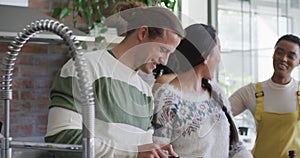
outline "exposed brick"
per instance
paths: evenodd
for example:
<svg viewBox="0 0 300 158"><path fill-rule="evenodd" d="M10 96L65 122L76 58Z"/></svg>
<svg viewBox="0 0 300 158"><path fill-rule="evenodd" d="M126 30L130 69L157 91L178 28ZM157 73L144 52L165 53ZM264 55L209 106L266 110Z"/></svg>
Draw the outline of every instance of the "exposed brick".
<svg viewBox="0 0 300 158"><path fill-rule="evenodd" d="M47 0L29 0L29 4L28 2L30 8L39 8L39 10L48 10L49 8L49 1Z"/></svg>
<svg viewBox="0 0 300 158"><path fill-rule="evenodd" d="M11 107L11 111L12 113L15 112L20 112L20 111L28 113L27 112L33 111L32 104L28 101L14 101L13 99Z"/></svg>
<svg viewBox="0 0 300 158"><path fill-rule="evenodd" d="M43 65L51 66L56 67L60 67L65 63L67 59L66 54L49 54L47 55L41 56L37 56L36 61L37 59L36 64Z"/></svg>
<svg viewBox="0 0 300 158"><path fill-rule="evenodd" d="M37 78L33 80L34 86L32 87L39 88L50 88L52 84L53 80L53 77L49 78Z"/></svg>
<svg viewBox="0 0 300 158"><path fill-rule="evenodd" d="M35 123L42 125L46 125L47 123L48 114L46 113L42 113L44 114L37 114L37 119L36 117L37 122Z"/></svg>
<svg viewBox="0 0 300 158"><path fill-rule="evenodd" d="M7 43L0 43L0 52L7 52L8 50L8 46L11 44Z"/></svg>
<svg viewBox="0 0 300 158"><path fill-rule="evenodd" d="M18 62L17 60L16 64L21 65L33 65L34 61L33 57L34 59L34 56L33 55L29 56L20 55L22 56L18 57Z"/></svg>
<svg viewBox="0 0 300 158"><path fill-rule="evenodd" d="M33 124L27 125L18 124L16 125L12 125L11 128L11 136L14 137L24 137L33 136L33 128L34 130L33 126L34 128Z"/></svg>
<svg viewBox="0 0 300 158"><path fill-rule="evenodd" d="M49 98L38 102L37 103L35 107L37 112L38 111L44 111L48 112L48 109L50 105L50 99Z"/></svg>
<svg viewBox="0 0 300 158"><path fill-rule="evenodd" d="M21 99L26 100L32 100L36 99L41 100L50 98L49 97L49 90L43 89L34 89L30 90L22 90L21 93Z"/></svg>
<svg viewBox="0 0 300 158"><path fill-rule="evenodd" d="M26 53L47 53L48 46L46 45L37 45L29 44L25 44L21 49L19 54ZM7 48L11 45L8 43L1 43L0 46L0 52L5 53L10 50Z"/></svg>
<svg viewBox="0 0 300 158"><path fill-rule="evenodd" d="M43 125L37 125L36 130L36 134L39 135L44 136L46 134L47 126L46 124L41 124Z"/></svg>
<svg viewBox="0 0 300 158"><path fill-rule="evenodd" d="M19 91L14 89L13 88L13 93L12 91L13 95L12 93L13 100L19 100L20 99L19 95Z"/></svg>
<svg viewBox="0 0 300 158"><path fill-rule="evenodd" d="M33 88L33 81L30 79L23 79L17 78L15 79L14 79L12 83L13 83L13 88L19 89L20 88Z"/></svg>
<svg viewBox="0 0 300 158"><path fill-rule="evenodd" d="M62 6L62 2L65 2L63 1L56 1L54 0L54 2L52 2L52 6L51 6L53 9L57 7L61 7Z"/></svg>
<svg viewBox="0 0 300 158"><path fill-rule="evenodd" d="M64 52L68 52L68 48L70 48L65 44L67 43L61 42L60 42L56 44L49 44L48 51L48 53L54 54L58 53L56 54L64 54ZM54 51L51 51L52 50Z"/></svg>
<svg viewBox="0 0 300 158"><path fill-rule="evenodd" d="M45 76L49 76L53 73L50 73L47 67L43 67L31 66L21 66L23 67L19 67L20 75L24 77L38 77Z"/></svg>
<svg viewBox="0 0 300 158"><path fill-rule="evenodd" d="M18 119L18 116L19 114L15 112L12 112L10 115L10 123L12 124L16 124L20 123Z"/></svg>
<svg viewBox="0 0 300 158"><path fill-rule="evenodd" d="M26 44L28 45L24 45L22 49L21 48L21 53L47 53L48 46L46 45L39 44L41 45Z"/></svg>
<svg viewBox="0 0 300 158"><path fill-rule="evenodd" d="M1 113L2 115L0 116L0 120L3 124L4 122L4 117L2 113ZM2 112L2 108L1 111Z"/></svg>
<svg viewBox="0 0 300 158"><path fill-rule="evenodd" d="M36 118L34 114L33 116L34 112L28 113L22 113L24 112L20 113L17 117L19 118L19 122L25 125L31 124L35 124L36 122Z"/></svg>

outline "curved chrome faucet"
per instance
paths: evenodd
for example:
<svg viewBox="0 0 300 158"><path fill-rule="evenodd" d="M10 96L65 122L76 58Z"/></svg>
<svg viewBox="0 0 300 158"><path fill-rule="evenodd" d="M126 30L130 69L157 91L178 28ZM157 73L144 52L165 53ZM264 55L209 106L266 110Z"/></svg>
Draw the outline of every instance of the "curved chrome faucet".
<svg viewBox="0 0 300 158"><path fill-rule="evenodd" d="M5 75L1 75L0 93L0 99L4 101L4 129L2 142L1 155L2 158L12 158L12 153L11 148L18 147L26 147L30 146L32 148L47 150L63 150L68 151L77 150L81 150L83 158L94 158L95 154L94 144L95 118L94 110L95 106L94 97L91 84L87 77L88 70L85 67L85 60L82 56L83 53L81 51L80 42L76 40L74 35L72 35L72 31L66 26L58 21L45 19L34 22L24 28L22 32L18 33L13 42L11 42L5 57L3 61L2 70ZM16 59L22 47L26 44L29 39L37 33L47 31L48 31L56 34L62 38L69 47L69 51L75 63L75 69L77 73L79 79L79 83L81 96L82 107L83 125L83 142L82 146L74 145L66 145L50 143L43 143L19 142L13 141L9 134L10 118L10 105L12 98L12 77Z"/></svg>

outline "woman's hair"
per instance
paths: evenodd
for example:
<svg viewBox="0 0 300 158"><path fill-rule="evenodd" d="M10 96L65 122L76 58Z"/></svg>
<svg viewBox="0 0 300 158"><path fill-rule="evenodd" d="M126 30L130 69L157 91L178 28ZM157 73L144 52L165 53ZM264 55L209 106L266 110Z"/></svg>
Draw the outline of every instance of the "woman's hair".
<svg viewBox="0 0 300 158"><path fill-rule="evenodd" d="M189 26L185 29L185 31L186 35L184 39L182 39L180 43L177 47L175 53L173 53L170 57L170 62L167 64L171 67L168 67L168 71L172 70L173 72L178 73L185 72L190 70L194 67L204 62L209 54L211 53L213 49L217 44L216 34L216 30L211 26L203 24L193 24ZM208 80L203 78L202 81L202 86L206 89L211 93L211 85L210 85Z"/></svg>
<svg viewBox="0 0 300 158"><path fill-rule="evenodd" d="M211 89L211 94L212 98L220 104L218 105L221 105L223 113L224 112L227 119L230 125L230 134L229 136L230 140L229 144L230 142L230 148L231 148L236 145L239 141L239 138L237 129L233 120L230 114L230 113L224 103L222 99L218 94L218 92L215 92L217 91ZM210 87L212 86L208 83Z"/></svg>
<svg viewBox="0 0 300 158"><path fill-rule="evenodd" d="M284 35L279 38L275 45L276 47L280 41L285 40L291 42L292 42L298 45L300 49L300 41L299 37L296 36L291 34L286 34L288 35Z"/></svg>
<svg viewBox="0 0 300 158"><path fill-rule="evenodd" d="M166 29L171 30L179 35L179 36L184 37L185 34L180 21L179 20L171 11L165 8L161 7L152 7L146 6L141 3L134 2L130 1L127 2L119 2L115 7L115 13L119 16L112 16L112 18L119 18L117 21L119 21L120 19L120 16L123 21L121 25L126 26L125 29L119 30L119 35L129 35L137 29L143 26L147 26L149 28L148 30L149 38L161 37L163 34L163 30ZM116 21L117 20L110 20L112 21Z"/></svg>
<svg viewBox="0 0 300 158"><path fill-rule="evenodd" d="M216 30L211 26L203 24L193 24L185 28L185 34L186 32L185 38L181 40L180 44L177 47L175 52L170 55L168 64L166 66L162 65L158 65L154 72L157 75L154 77L159 77L160 72L164 72L162 74L174 73L178 73L185 72L202 63L203 63L209 54L216 45L217 40L216 37Z"/></svg>
<svg viewBox="0 0 300 158"><path fill-rule="evenodd" d="M216 45L217 41L216 36L216 30L211 26L203 24L194 24L192 25L191 25L185 29L186 35L184 39L179 44L176 49L177 50L175 54L179 61L178 66L179 69L178 72L185 72L202 63L203 63L212 50Z"/></svg>

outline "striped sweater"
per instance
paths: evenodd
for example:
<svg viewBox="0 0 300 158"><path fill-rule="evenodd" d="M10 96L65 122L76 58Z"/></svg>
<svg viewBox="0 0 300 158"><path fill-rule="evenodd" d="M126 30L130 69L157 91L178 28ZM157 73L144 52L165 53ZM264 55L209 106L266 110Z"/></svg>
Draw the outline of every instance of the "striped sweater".
<svg viewBox="0 0 300 158"><path fill-rule="evenodd" d="M86 53L83 57L87 60L86 61L88 72L88 78L91 82L93 87L96 103L95 111L96 133L96 151L97 157L115 157L134 156L138 145L144 144L152 142L152 131L150 119L153 113L153 99L150 87L141 79L137 73L117 60L105 50ZM45 140L49 142L62 143L80 144L82 136L82 122L80 96L78 82L73 61L69 60L62 68L57 75L54 81L50 94L51 100L51 104L49 112L47 132Z"/></svg>

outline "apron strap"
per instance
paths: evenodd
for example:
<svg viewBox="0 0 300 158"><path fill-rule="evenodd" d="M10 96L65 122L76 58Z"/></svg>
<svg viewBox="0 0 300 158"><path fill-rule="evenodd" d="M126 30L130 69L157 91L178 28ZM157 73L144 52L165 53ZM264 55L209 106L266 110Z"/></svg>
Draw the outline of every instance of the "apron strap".
<svg viewBox="0 0 300 158"><path fill-rule="evenodd" d="M300 104L300 82L299 80L298 85L297 97L298 101L298 107Z"/></svg>
<svg viewBox="0 0 300 158"><path fill-rule="evenodd" d="M300 116L299 118L300 114L300 109L299 111L300 103L300 80L298 83L297 99L298 103L297 109L299 113L298 116L298 120L300 120Z"/></svg>
<svg viewBox="0 0 300 158"><path fill-rule="evenodd" d="M256 83L256 91L255 95L256 99L256 104L255 117L256 121L262 120L261 119L261 114L264 110L264 92L262 90L262 84L263 83L260 82ZM298 98L300 98L299 95Z"/></svg>

